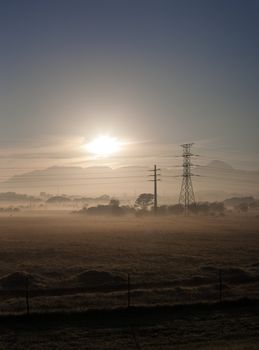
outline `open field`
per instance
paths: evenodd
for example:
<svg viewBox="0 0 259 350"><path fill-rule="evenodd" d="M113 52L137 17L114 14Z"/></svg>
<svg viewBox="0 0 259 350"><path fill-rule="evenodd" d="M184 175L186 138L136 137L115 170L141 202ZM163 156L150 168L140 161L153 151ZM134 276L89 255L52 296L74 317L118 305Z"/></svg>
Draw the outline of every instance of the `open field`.
<svg viewBox="0 0 259 350"><path fill-rule="evenodd" d="M210 217L118 218L83 217L64 212L42 213L30 214L20 213L13 217L1 215L0 220L0 308L1 315L26 312L25 295L25 279L29 278L30 307L32 312L44 312L115 308L127 306L127 277L130 272L131 284L131 305L140 306L168 305L199 302L213 302L219 299L219 268L222 272L223 299L237 299L241 297L259 298L259 217ZM185 343L181 345L179 338L183 328L189 329L191 335L189 339L195 349L255 349L258 344L257 332L258 318L255 313L241 310L238 317L239 310L234 318L232 314L216 313L208 317L204 316L183 321L170 320L169 324L164 322L138 328L143 343L141 349L165 349L169 348L190 349ZM34 336L31 332L31 327L26 330L22 329L12 346L10 342L15 337L11 327L2 329L1 334L0 349L13 348L48 349L48 343L45 338L49 336L51 348L77 349L79 341L89 343L89 349L136 349L129 331L116 326L111 331L108 323L105 326L90 329L86 326L69 325L50 329L45 327ZM226 326L224 336L209 336L210 332L217 334L217 328L223 321L229 325L231 335L228 341L228 326ZM160 341L151 341L154 331ZM244 328L251 331L250 337L245 336ZM207 347L206 338L212 342ZM42 347L37 346L37 341L41 341ZM180 323L182 328L176 329ZM234 334L239 334L238 340ZM100 337L104 340L98 343Z"/></svg>
<svg viewBox="0 0 259 350"><path fill-rule="evenodd" d="M219 268L222 268L223 296L228 298L251 297L259 297L259 218L233 217L216 218L194 217L186 218L180 217L160 218L92 218L76 216L67 213L51 214L35 214L30 216L0 217L0 224L0 293L4 298L1 304L1 312L21 311L24 307L23 302L15 295L16 291L24 291L24 274L29 275L31 294L36 293L31 302L34 309L51 309L123 306L127 300L125 293L128 272L130 273L132 288L132 302L136 305L199 301L204 300L216 301L218 297ZM77 294L77 298L73 297L73 289ZM60 299L59 294L65 294Z"/></svg>

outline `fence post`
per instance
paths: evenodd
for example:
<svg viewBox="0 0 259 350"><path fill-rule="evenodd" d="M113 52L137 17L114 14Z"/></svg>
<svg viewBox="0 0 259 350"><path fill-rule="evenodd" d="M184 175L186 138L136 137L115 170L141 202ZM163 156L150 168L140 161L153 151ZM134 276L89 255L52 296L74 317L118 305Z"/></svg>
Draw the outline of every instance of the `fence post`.
<svg viewBox="0 0 259 350"><path fill-rule="evenodd" d="M223 287L222 280L222 271L223 270L219 269L219 302L222 303L222 291Z"/></svg>
<svg viewBox="0 0 259 350"><path fill-rule="evenodd" d="M26 308L27 316L29 316L30 312L29 296L29 278L30 277L26 276L25 284L26 294Z"/></svg>
<svg viewBox="0 0 259 350"><path fill-rule="evenodd" d="M131 304L131 293L130 295L131 291L131 284L130 277L130 273L128 273L128 281L127 285L128 293L127 292L128 300L128 309L130 308Z"/></svg>

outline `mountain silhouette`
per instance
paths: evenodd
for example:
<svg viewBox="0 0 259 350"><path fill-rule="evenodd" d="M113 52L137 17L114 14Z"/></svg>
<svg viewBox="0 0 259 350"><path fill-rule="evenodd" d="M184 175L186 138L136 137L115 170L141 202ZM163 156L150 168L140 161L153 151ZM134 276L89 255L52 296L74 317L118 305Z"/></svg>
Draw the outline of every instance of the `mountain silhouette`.
<svg viewBox="0 0 259 350"><path fill-rule="evenodd" d="M14 176L4 182L0 183L0 192L14 191L18 193L37 194L43 191L54 194L60 193L85 195L90 196L97 196L105 193L114 196L120 196L125 195L134 196L140 193L153 191L153 186L148 177L150 168L145 166L130 166L113 169L107 166L81 168L83 167L64 167L56 166L42 170L38 170L19 175ZM198 199L205 200L222 200L230 196L243 195L247 195L259 196L259 171L253 171L236 169L227 163L218 160L214 160L206 165L194 167L193 172L200 177L193 177L194 189ZM171 196L176 201L179 193L181 182L181 168L174 167L161 169L161 181L158 186L160 196Z"/></svg>
<svg viewBox="0 0 259 350"><path fill-rule="evenodd" d="M225 169L234 170L234 168L230 165L227 163L223 161L218 160L214 160L210 162L210 163L206 166L210 168Z"/></svg>

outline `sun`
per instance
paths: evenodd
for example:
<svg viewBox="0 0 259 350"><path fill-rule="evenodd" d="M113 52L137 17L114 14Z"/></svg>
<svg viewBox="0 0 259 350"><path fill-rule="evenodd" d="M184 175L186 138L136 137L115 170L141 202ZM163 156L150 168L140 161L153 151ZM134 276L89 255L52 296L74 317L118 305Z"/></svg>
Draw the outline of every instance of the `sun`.
<svg viewBox="0 0 259 350"><path fill-rule="evenodd" d="M98 156L108 156L112 155L116 153L120 150L121 146L120 142L117 138L108 136L99 136L91 142L85 145L85 147L87 151Z"/></svg>

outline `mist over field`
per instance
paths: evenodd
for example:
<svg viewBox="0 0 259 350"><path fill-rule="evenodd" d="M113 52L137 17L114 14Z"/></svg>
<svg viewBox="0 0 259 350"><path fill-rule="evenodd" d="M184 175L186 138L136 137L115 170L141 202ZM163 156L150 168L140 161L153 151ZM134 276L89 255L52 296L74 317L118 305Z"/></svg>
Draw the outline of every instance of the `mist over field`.
<svg viewBox="0 0 259 350"><path fill-rule="evenodd" d="M259 107L258 93L259 51L259 0L0 0L0 329L0 350L259 350Z"/></svg>

